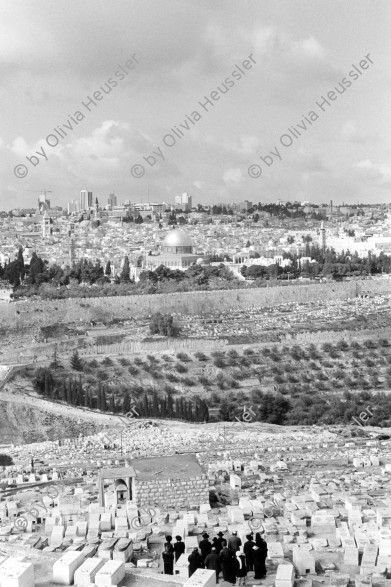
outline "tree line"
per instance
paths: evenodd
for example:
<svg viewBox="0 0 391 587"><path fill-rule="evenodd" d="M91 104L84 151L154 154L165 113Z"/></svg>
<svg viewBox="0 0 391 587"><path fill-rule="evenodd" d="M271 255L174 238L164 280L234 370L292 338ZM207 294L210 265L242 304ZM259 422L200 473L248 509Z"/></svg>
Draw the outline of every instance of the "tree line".
<svg viewBox="0 0 391 587"><path fill-rule="evenodd" d="M33 382L34 389L41 395L50 399L62 401L70 405L85 407L102 411L126 415L130 412L136 416L186 420L190 422L204 422L209 420L209 409L206 401L198 397L193 401L187 400L183 396L174 399L172 391L160 395L152 389L147 393L141 388L142 395L136 401L128 391L121 395L107 383L99 382L94 386L84 384L81 377L64 376L55 378L49 368L39 367L36 372Z"/></svg>

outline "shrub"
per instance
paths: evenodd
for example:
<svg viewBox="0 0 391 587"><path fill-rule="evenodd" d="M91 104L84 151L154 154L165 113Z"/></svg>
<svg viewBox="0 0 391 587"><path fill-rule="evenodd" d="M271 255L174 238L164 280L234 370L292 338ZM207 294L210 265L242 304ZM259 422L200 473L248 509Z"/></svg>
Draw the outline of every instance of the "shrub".
<svg viewBox="0 0 391 587"><path fill-rule="evenodd" d="M188 372L188 368L186 366L181 363L176 363L175 368L176 369L178 373L186 373Z"/></svg>
<svg viewBox="0 0 391 587"><path fill-rule="evenodd" d="M147 354L147 359L152 363L157 363L160 361L153 355Z"/></svg>
<svg viewBox="0 0 391 587"><path fill-rule="evenodd" d="M151 370L150 373L151 377L156 380L160 380L164 378L163 374L159 371Z"/></svg>
<svg viewBox="0 0 391 587"><path fill-rule="evenodd" d="M118 363L122 366L125 367L130 365L130 363L128 359L122 357L118 359Z"/></svg>
<svg viewBox="0 0 391 587"><path fill-rule="evenodd" d="M168 356L170 355L163 354L161 358L166 362L171 362L173 361L172 357Z"/></svg>
<svg viewBox="0 0 391 587"><path fill-rule="evenodd" d="M7 466L11 466L14 464L13 460L11 456L3 453L0 453L0 466L4 466L3 467Z"/></svg>
<svg viewBox="0 0 391 587"><path fill-rule="evenodd" d="M239 357L239 355L237 351L235 350L237 349L232 349L227 352L229 353L227 353L230 358L235 359Z"/></svg>
<svg viewBox="0 0 391 587"><path fill-rule="evenodd" d="M255 351L254 350L250 348L246 348L245 350L244 348L243 354L246 356L250 356L254 355Z"/></svg>
<svg viewBox="0 0 391 587"><path fill-rule="evenodd" d="M215 359L213 363L218 368L224 368L226 366L225 362L222 358L218 357L216 358Z"/></svg>
<svg viewBox="0 0 391 587"><path fill-rule="evenodd" d="M176 356L180 361L185 362L190 362L191 360L191 359L186 353L180 352L176 354Z"/></svg>
<svg viewBox="0 0 391 587"><path fill-rule="evenodd" d="M206 387L210 387L211 386L211 382L208 378L204 376L200 376L198 379L199 383L204 386Z"/></svg>
<svg viewBox="0 0 391 587"><path fill-rule="evenodd" d="M97 378L101 381L106 381L109 379L109 375L108 375L107 371L103 370L98 370L96 374Z"/></svg>
<svg viewBox="0 0 391 587"><path fill-rule="evenodd" d="M379 341L379 345L382 347L388 347L389 345L389 341L385 338L381 338Z"/></svg>
<svg viewBox="0 0 391 587"><path fill-rule="evenodd" d="M93 359L89 361L88 364L91 368L95 368L99 367L99 364L97 360L95 359Z"/></svg>
<svg viewBox="0 0 391 587"><path fill-rule="evenodd" d="M343 351L349 349L349 344L343 339L342 339L336 343L336 348Z"/></svg>
<svg viewBox="0 0 391 587"><path fill-rule="evenodd" d="M189 377L184 377L182 380L182 382L186 385L190 387L196 385L196 381L193 378Z"/></svg>
<svg viewBox="0 0 391 587"><path fill-rule="evenodd" d="M159 311L151 316L149 325L151 334L159 334L163 336L172 337L177 337L179 334L179 329L174 323L173 317L168 314L163 315Z"/></svg>
<svg viewBox="0 0 391 587"><path fill-rule="evenodd" d="M135 357L134 361L135 365L139 366L143 366L143 360L139 357Z"/></svg>
<svg viewBox="0 0 391 587"><path fill-rule="evenodd" d="M171 373L169 373L166 375L166 379L172 383L178 382L179 379L178 378L175 374Z"/></svg>
<svg viewBox="0 0 391 587"><path fill-rule="evenodd" d="M275 375L274 378L274 382L277 384L282 384L286 382L285 378L280 375Z"/></svg>
<svg viewBox="0 0 391 587"><path fill-rule="evenodd" d="M210 359L204 353L200 352L196 352L194 355L197 360L202 361L206 361Z"/></svg>
<svg viewBox="0 0 391 587"><path fill-rule="evenodd" d="M376 349L378 346L377 342L371 339L368 339L364 341L364 346L369 349Z"/></svg>
<svg viewBox="0 0 391 587"><path fill-rule="evenodd" d="M107 366L112 366L113 364L113 362L111 358L109 357L105 357L102 362L102 365Z"/></svg>
<svg viewBox="0 0 391 587"><path fill-rule="evenodd" d="M139 374L139 369L132 365L131 364L128 368L128 373L129 371L130 375L135 376Z"/></svg>

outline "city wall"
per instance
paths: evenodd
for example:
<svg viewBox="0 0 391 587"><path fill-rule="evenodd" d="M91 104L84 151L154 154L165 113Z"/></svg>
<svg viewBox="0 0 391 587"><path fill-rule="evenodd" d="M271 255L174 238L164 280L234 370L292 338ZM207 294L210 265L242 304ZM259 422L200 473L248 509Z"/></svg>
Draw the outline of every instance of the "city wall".
<svg viewBox="0 0 391 587"><path fill-rule="evenodd" d="M127 320L135 316L140 317L149 315L157 311L193 315L208 314L212 312L225 312L236 309L242 309L250 306L264 307L290 303L303 303L314 301L340 300L361 295L387 294L391 291L391 283L387 280L366 280L359 282L325 283L294 286L256 288L241 290L225 290L198 292L175 293L163 295L149 295L94 298L79 298L60 300L46 300L19 301L10 304L0 303L0 326L9 327L34 327L46 326L57 323L80 323L88 321L105 322L115 319Z"/></svg>
<svg viewBox="0 0 391 587"><path fill-rule="evenodd" d="M275 287L255 288L244 290L228 290L176 293L161 295L148 295L93 298L76 298L61 300L31 300L9 303L0 303L0 327L11 328L37 328L58 323L73 324L89 322L109 322L114 319L126 320L135 317L144 317L156 312L193 315L205 315L215 312L227 312L248 307L264 307L295 303L321 302L353 298L357 295L379 295L391 293L391 282L387 280L364 280L359 282L326 283Z"/></svg>

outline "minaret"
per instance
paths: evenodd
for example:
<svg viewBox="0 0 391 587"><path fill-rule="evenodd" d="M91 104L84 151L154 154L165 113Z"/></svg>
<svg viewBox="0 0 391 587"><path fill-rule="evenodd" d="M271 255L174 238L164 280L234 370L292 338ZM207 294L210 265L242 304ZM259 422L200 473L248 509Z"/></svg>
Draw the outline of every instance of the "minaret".
<svg viewBox="0 0 391 587"><path fill-rule="evenodd" d="M320 230L320 242L323 253L326 249L326 230L324 227L324 223L322 220Z"/></svg>
<svg viewBox="0 0 391 587"><path fill-rule="evenodd" d="M43 238L47 238L45 237L50 236L50 218L48 215L46 209L45 211L42 220L42 234Z"/></svg>
<svg viewBox="0 0 391 587"><path fill-rule="evenodd" d="M71 236L70 243L70 265L71 267L74 265L75 259L75 241L73 236Z"/></svg>

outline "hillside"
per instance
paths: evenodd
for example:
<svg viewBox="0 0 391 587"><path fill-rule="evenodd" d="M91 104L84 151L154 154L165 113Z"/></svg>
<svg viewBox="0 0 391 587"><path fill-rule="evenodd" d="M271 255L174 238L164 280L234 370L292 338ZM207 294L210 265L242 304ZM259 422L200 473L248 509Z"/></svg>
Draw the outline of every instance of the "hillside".
<svg viewBox="0 0 391 587"><path fill-rule="evenodd" d="M108 415L96 413L91 413L85 410L71 406L67 406L45 400L33 394L31 384L25 379L19 376L4 384L0 390L0 444L20 444L74 437L80 434L86 435L96 433L109 426L118 424L118 419Z"/></svg>

